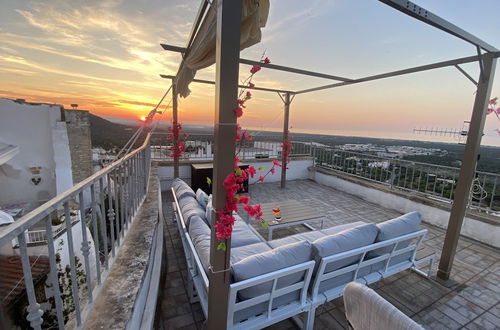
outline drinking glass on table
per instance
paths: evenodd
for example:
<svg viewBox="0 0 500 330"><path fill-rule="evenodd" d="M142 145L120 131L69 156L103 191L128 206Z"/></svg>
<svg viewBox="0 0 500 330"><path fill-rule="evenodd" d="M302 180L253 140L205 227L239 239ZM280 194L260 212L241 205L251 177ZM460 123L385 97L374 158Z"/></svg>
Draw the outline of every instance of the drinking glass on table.
<svg viewBox="0 0 500 330"><path fill-rule="evenodd" d="M272 210L274 214L274 217L277 222L281 221L281 213L280 213L281 211L279 206L274 206Z"/></svg>

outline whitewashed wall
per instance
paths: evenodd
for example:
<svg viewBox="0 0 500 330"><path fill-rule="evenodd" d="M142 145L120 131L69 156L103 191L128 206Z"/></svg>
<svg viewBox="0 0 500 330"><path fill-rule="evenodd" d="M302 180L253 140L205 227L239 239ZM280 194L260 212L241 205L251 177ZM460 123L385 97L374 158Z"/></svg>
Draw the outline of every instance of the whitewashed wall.
<svg viewBox="0 0 500 330"><path fill-rule="evenodd" d="M0 99L0 141L19 146L19 153L6 163L0 166L0 204L6 204L22 202L29 203L28 209L32 209L38 206L40 202L51 198L72 186L71 160L69 152L68 140L65 123L60 121L60 106L42 104L38 105L21 104L5 99ZM28 168L37 166L41 167L40 176L42 180L37 186L30 181L34 176Z"/></svg>

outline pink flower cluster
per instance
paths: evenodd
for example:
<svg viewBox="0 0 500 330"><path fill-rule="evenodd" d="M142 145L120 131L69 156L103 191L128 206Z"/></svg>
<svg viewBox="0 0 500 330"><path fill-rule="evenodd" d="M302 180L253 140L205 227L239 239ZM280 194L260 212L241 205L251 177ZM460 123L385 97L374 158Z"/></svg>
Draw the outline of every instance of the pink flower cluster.
<svg viewBox="0 0 500 330"><path fill-rule="evenodd" d="M500 107L496 107L498 99L498 97L495 97L489 101L489 104L487 110L487 115L494 113L499 120L500 120ZM500 135L500 131L499 129L495 129L496 133Z"/></svg>
<svg viewBox="0 0 500 330"><path fill-rule="evenodd" d="M288 139L285 139L281 146L282 148L282 154L286 164L290 163L289 162L288 158L293 148L291 140L291 138L286 138Z"/></svg>
<svg viewBox="0 0 500 330"><path fill-rule="evenodd" d="M182 133L182 135L181 136L182 127L182 126L179 122L178 124L174 124L168 128L169 134L167 135L167 139L172 140L174 141L173 146L169 147L170 153L170 157L177 159L181 157L183 152L185 151L185 143L179 138L183 137L187 137L187 133Z"/></svg>

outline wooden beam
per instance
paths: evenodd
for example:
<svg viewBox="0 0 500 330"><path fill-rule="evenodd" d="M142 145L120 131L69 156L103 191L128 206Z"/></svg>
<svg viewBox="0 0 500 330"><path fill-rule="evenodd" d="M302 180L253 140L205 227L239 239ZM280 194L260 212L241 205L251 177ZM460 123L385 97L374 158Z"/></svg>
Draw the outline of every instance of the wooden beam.
<svg viewBox="0 0 500 330"><path fill-rule="evenodd" d="M284 104L284 115L283 138L283 145L284 147L287 140L288 140L289 132L289 112L291 101L290 97L290 93L286 93L285 95ZM286 178L287 162L287 158L282 148L282 157L281 180L281 189L284 189L286 186Z"/></svg>

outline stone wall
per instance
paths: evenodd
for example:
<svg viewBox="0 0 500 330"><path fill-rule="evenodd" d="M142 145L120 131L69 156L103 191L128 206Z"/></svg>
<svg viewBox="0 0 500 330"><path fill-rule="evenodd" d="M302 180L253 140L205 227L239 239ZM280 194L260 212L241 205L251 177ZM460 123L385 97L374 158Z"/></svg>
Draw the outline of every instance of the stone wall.
<svg viewBox="0 0 500 330"><path fill-rule="evenodd" d="M67 125L67 129L72 163L73 183L75 184L83 180L92 174L92 168L91 137L89 112L84 110L73 110L65 109L65 120Z"/></svg>

